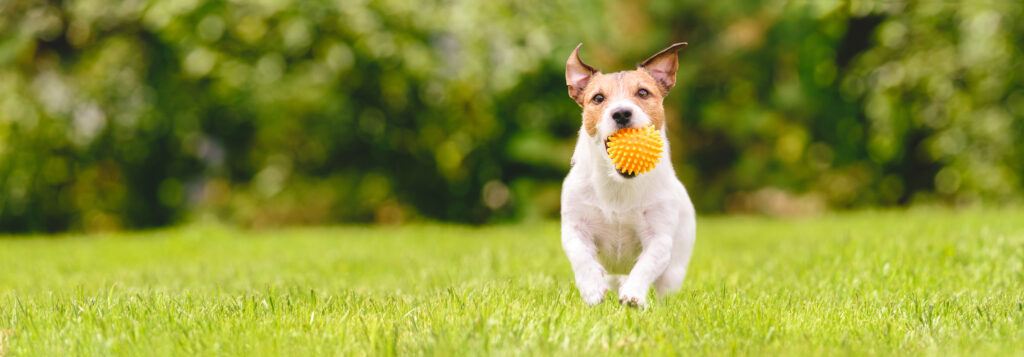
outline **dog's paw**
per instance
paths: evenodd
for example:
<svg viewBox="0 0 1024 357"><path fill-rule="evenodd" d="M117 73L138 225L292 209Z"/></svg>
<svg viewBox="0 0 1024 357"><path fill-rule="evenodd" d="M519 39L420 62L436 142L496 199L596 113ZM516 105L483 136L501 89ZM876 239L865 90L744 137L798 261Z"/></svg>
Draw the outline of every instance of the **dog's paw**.
<svg viewBox="0 0 1024 357"><path fill-rule="evenodd" d="M585 289L581 288L580 291L581 296L585 303L592 306L600 303L604 300L606 293L608 289L605 287L594 287L596 288Z"/></svg>
<svg viewBox="0 0 1024 357"><path fill-rule="evenodd" d="M619 298L619 303L626 305L632 308L646 308L646 300L644 296L640 295L635 295L635 296L627 294L622 294Z"/></svg>
<svg viewBox="0 0 1024 357"><path fill-rule="evenodd" d="M607 282L603 279L604 273L603 268L599 274L577 275L577 279L576 284L582 298L587 305L596 305L602 302L605 298L606 293L609 289Z"/></svg>

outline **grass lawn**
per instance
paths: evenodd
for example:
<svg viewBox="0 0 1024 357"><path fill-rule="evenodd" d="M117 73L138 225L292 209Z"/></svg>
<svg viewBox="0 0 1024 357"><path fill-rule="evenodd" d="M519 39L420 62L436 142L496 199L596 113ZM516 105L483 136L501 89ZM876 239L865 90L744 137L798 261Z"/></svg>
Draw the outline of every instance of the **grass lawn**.
<svg viewBox="0 0 1024 357"><path fill-rule="evenodd" d="M960 212L916 210L905 212L858 212L795 220L742 217L701 217L691 270L680 294L651 300L648 310L625 309L612 298L597 307L585 307L573 286L570 266L561 251L557 223L476 228L424 224L398 228L306 228L252 233L221 227L199 226L139 233L52 237L0 237L0 355L183 355L488 354L790 354L991 354L1024 351L1024 210L996 210Z"/></svg>

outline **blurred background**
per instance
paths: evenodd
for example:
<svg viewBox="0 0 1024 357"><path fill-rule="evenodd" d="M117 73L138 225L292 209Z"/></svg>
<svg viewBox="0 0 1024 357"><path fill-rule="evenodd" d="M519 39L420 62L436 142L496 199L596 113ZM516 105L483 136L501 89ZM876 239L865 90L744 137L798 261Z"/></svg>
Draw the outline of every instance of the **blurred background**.
<svg viewBox="0 0 1024 357"><path fill-rule="evenodd" d="M580 110L565 92L564 62L575 45L583 41L582 59L606 72L628 69L675 41L690 42L681 53L677 85L665 102L675 167L701 213L813 214L824 210L923 204L958 206L1020 203L1024 176L1024 80L1024 18L1021 1L844 2L840 1L584 1L580 0L324 1L75 0L55 1L6 0L0 3L0 232L132 229L210 220L252 227L349 222L395 224L412 220L440 220L474 224L558 218L560 188L580 123Z"/></svg>

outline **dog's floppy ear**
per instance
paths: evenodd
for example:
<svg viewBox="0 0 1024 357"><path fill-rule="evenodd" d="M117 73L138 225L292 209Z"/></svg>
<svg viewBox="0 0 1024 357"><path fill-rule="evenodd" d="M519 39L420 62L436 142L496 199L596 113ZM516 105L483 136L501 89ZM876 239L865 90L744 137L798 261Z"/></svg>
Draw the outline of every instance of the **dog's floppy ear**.
<svg viewBox="0 0 1024 357"><path fill-rule="evenodd" d="M595 68L583 62L579 57L578 53L583 43L580 43L574 50L567 60L566 67L566 83L568 87L568 94L581 106L583 106L583 92L593 75L599 73Z"/></svg>
<svg viewBox="0 0 1024 357"><path fill-rule="evenodd" d="M686 41L674 44L659 52L643 62L639 67L647 71L658 83L663 95L666 95L671 88L675 85L678 66L678 57L677 52L687 46Z"/></svg>

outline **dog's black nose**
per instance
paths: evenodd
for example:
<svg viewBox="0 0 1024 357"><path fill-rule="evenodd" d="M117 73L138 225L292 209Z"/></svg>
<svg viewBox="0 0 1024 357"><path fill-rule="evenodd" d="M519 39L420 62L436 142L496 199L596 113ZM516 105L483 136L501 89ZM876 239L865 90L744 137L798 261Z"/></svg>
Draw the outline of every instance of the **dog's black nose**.
<svg viewBox="0 0 1024 357"><path fill-rule="evenodd" d="M621 127L624 127L629 124L632 116L632 110L627 108L622 109L618 109L612 113L612 117L617 124Z"/></svg>

